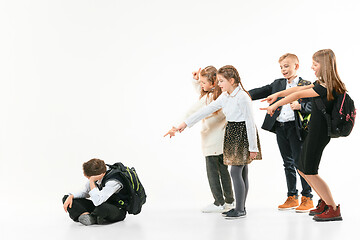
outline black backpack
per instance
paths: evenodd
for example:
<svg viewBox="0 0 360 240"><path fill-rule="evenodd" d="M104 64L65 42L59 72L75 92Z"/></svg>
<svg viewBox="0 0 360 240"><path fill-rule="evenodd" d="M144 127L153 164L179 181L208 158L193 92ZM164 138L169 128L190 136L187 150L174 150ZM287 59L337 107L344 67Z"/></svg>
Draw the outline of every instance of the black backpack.
<svg viewBox="0 0 360 240"><path fill-rule="evenodd" d="M135 170L135 168L130 168L126 166L124 166L121 162L117 162L112 165L106 165L112 169L116 169L119 173L123 180L123 183L126 184L125 189L128 189L129 193L129 201L125 208L129 214L133 214L135 215L141 212L142 205L145 204L146 200L146 194L143 186L140 181L138 176Z"/></svg>
<svg viewBox="0 0 360 240"><path fill-rule="evenodd" d="M326 113L325 106L321 98L316 98L315 101L317 106L322 112L325 116L327 122L328 128L328 136L335 138L340 137L344 137L348 136L351 132L355 123L356 111L355 107L354 102L349 95L345 92L343 95L338 93L334 94L334 105L331 114Z"/></svg>

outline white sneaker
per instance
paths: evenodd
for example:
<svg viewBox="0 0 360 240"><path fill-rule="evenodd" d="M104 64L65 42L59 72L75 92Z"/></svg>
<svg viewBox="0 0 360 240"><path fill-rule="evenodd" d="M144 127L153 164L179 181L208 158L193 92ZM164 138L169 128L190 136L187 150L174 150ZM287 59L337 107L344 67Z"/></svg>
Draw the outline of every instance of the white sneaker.
<svg viewBox="0 0 360 240"><path fill-rule="evenodd" d="M201 210L203 211L201 212L206 213L220 213L224 212L225 208L224 210L224 205L222 205L216 206L215 204L211 204L209 205Z"/></svg>
<svg viewBox="0 0 360 240"><path fill-rule="evenodd" d="M232 203L225 203L224 206L224 210L227 211L228 211L235 208L235 206L234 202Z"/></svg>

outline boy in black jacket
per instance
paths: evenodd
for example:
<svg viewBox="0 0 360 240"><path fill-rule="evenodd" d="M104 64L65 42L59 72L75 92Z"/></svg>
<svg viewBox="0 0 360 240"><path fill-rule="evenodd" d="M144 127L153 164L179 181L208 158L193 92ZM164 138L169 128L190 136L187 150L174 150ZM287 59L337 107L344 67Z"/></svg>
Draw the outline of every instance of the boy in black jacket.
<svg viewBox="0 0 360 240"><path fill-rule="evenodd" d="M278 210L296 209L297 212L307 212L314 207L312 199L311 188L305 180L300 176L302 187L302 197L300 207L298 200L298 191L296 187L296 164L299 158L302 143L306 134L301 127L301 122L300 118L311 113L311 103L309 99L301 99L278 109L272 117L268 113L261 128L276 133L277 141L280 152L283 159L283 164L285 172L288 190L287 196L288 197L284 204L278 206ZM280 57L279 60L280 67L284 78L277 79L272 83L259 88L252 89L249 92L253 100L263 99L272 94L295 86L312 84L311 82L304 80L297 76L297 71L299 67L299 61L296 55L288 53Z"/></svg>
<svg viewBox="0 0 360 240"><path fill-rule="evenodd" d="M120 175L109 169L107 169L105 162L99 159L91 159L83 164L83 171L85 176L89 179L83 191L76 193L63 196L63 207L65 212L69 212L70 218L85 225L102 224L105 222L115 222L124 220L127 212L121 208L123 202L127 197L126 191L122 182Z"/></svg>

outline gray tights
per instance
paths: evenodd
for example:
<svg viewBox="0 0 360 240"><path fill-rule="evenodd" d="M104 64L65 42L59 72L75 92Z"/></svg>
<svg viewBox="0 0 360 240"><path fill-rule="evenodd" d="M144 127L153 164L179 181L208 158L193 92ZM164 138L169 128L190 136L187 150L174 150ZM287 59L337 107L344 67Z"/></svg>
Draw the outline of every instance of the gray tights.
<svg viewBox="0 0 360 240"><path fill-rule="evenodd" d="M248 176L248 166L246 165L235 165L231 166L231 177L233 182L235 195L236 207L235 209L238 211L244 211L246 199L249 187Z"/></svg>

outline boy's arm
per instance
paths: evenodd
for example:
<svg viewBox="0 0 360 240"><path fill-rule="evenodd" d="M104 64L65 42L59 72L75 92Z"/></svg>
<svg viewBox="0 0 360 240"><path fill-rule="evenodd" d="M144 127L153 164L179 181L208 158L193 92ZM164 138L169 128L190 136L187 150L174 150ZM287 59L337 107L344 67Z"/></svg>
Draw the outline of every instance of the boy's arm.
<svg viewBox="0 0 360 240"><path fill-rule="evenodd" d="M89 195L90 187L89 182L87 182L83 190L82 190L78 192L73 193L69 193L69 194L63 205L65 212L67 212L68 208L70 208L72 207L73 199L83 198L87 198L91 195Z"/></svg>
<svg viewBox="0 0 360 240"><path fill-rule="evenodd" d="M301 105L300 112L303 114L307 114L311 113L312 105L311 100L306 100L308 101L303 101L299 104ZM305 100L304 98L303 100Z"/></svg>
<svg viewBox="0 0 360 240"><path fill-rule="evenodd" d="M272 94L272 86L273 85L269 84L264 86L263 87L251 89L252 90L248 91L252 99L252 100L256 100L265 98Z"/></svg>
<svg viewBox="0 0 360 240"><path fill-rule="evenodd" d="M103 174L91 176L89 179L90 190L94 190L92 189L96 188L96 184L95 182L103 178L105 174L106 173L101 173Z"/></svg>
<svg viewBox="0 0 360 240"><path fill-rule="evenodd" d="M300 104L300 109L299 109L301 114L310 114L311 112L312 106L311 102L311 98L303 98L298 100ZM313 84L309 81L302 79L300 79L298 83L298 86L310 85Z"/></svg>
<svg viewBox="0 0 360 240"><path fill-rule="evenodd" d="M90 187L89 182L87 182L82 190L77 192L71 193L69 193L69 196L72 195L74 196L74 199L83 198L87 198L90 196L89 193L90 189L91 191Z"/></svg>
<svg viewBox="0 0 360 240"><path fill-rule="evenodd" d="M123 187L122 183L116 180L110 180L106 182L104 187L100 190L96 187L94 188L89 192L90 196L90 200L92 201L95 206L99 206L115 193L122 189Z"/></svg>
<svg viewBox="0 0 360 240"><path fill-rule="evenodd" d="M74 196L70 194L65 201L63 205L63 207L66 213L68 210L68 208L72 208L72 204Z"/></svg>

